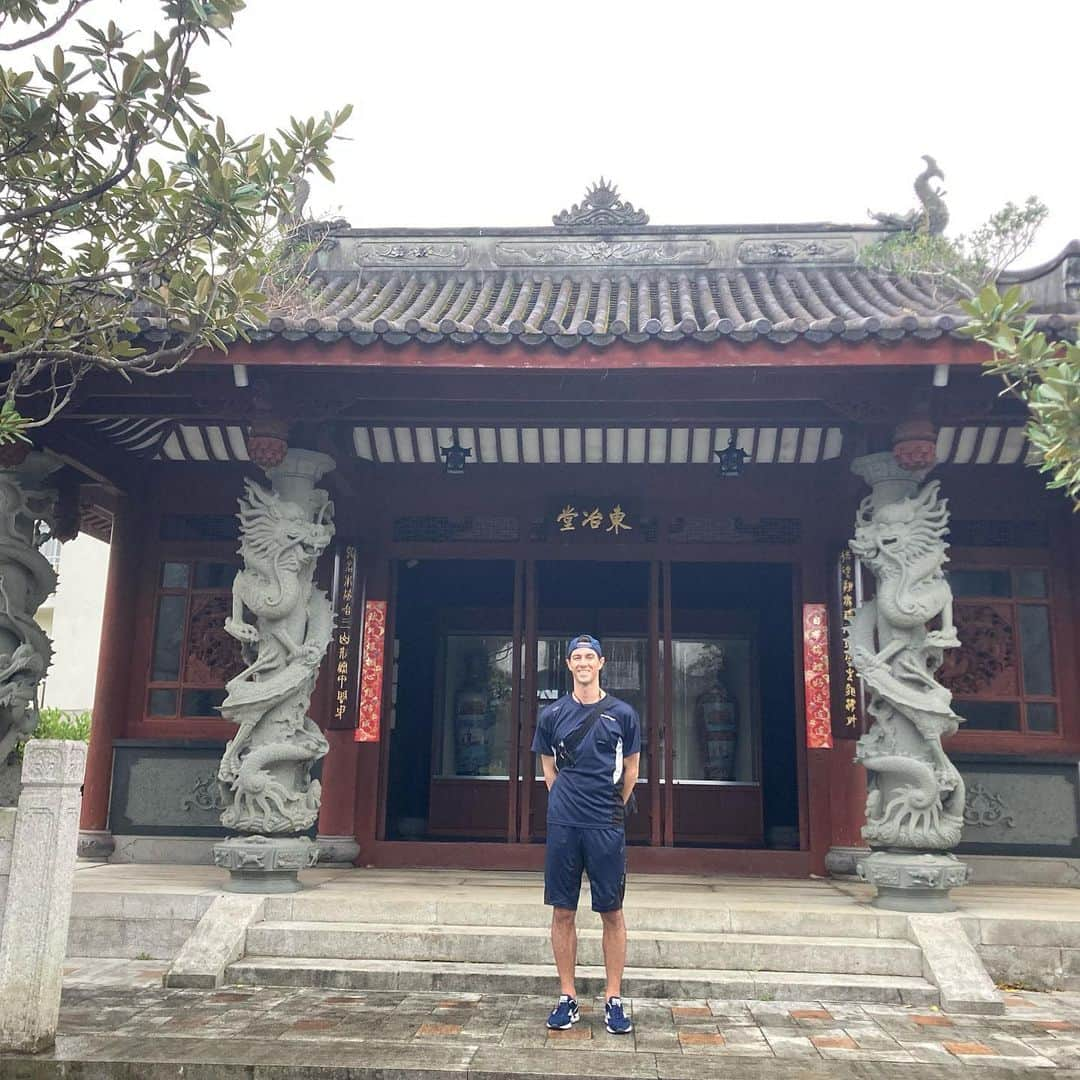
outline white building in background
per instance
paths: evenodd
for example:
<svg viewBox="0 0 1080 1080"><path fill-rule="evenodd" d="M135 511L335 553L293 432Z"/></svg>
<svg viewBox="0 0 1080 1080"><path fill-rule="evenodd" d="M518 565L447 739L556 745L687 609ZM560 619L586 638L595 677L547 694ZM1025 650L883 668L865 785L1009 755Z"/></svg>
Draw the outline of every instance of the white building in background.
<svg viewBox="0 0 1080 1080"><path fill-rule="evenodd" d="M42 684L42 705L73 711L90 711L93 701L109 550L108 544L81 533L75 540L63 544L50 540L41 549L57 571L59 580L56 592L46 600L37 613L37 621L52 638L54 654L51 666Z"/></svg>

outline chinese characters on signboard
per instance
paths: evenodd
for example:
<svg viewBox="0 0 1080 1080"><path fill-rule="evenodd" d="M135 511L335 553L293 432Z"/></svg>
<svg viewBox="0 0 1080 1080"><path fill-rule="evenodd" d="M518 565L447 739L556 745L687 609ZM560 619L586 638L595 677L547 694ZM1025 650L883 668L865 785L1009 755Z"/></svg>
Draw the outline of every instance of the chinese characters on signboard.
<svg viewBox="0 0 1080 1080"><path fill-rule="evenodd" d="M618 536L625 532L632 532L634 528L630 521L630 516L620 503L591 505L587 504L577 505L567 502L553 517L560 533L565 533L590 530Z"/></svg>
<svg viewBox="0 0 1080 1080"><path fill-rule="evenodd" d="M843 686L844 696L843 711L846 726L856 726L858 719L858 687L856 673L851 660L849 636L850 622L854 616L857 605L856 584L856 560L854 554L845 548L840 554L840 607L843 626L842 638L844 671Z"/></svg>
<svg viewBox="0 0 1080 1080"><path fill-rule="evenodd" d="M350 545L345 547L342 568L342 576L339 591L339 604L337 622L334 679L334 719L339 722L346 716L351 682L349 662L357 561L357 547Z"/></svg>

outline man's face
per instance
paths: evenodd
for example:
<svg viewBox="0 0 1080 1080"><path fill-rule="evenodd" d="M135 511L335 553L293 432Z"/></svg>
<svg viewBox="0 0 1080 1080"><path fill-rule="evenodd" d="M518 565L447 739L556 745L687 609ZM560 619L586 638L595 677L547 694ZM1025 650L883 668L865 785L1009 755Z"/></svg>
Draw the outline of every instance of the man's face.
<svg viewBox="0 0 1080 1080"><path fill-rule="evenodd" d="M604 657L598 655L593 649L586 647L578 647L573 650L567 660L567 665L573 676L576 686L589 686L598 680L599 674L605 663Z"/></svg>

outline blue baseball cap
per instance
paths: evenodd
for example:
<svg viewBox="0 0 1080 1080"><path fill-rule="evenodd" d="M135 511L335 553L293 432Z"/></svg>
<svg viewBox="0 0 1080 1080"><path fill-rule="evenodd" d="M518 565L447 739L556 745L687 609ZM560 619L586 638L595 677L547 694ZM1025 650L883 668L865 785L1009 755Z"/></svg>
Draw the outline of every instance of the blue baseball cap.
<svg viewBox="0 0 1080 1080"><path fill-rule="evenodd" d="M566 655L568 659L575 649L580 648L588 648L594 651L598 656L603 657L603 650L601 644L598 639L588 634L581 634L571 639L568 644Z"/></svg>

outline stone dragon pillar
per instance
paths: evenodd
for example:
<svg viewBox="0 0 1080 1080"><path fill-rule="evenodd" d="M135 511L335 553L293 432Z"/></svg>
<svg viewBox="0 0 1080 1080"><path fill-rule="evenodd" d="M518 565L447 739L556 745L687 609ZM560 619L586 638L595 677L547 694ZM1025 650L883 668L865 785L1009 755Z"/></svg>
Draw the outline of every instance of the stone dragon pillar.
<svg viewBox="0 0 1080 1080"><path fill-rule="evenodd" d="M36 526L39 519L51 520L57 493L47 486L47 478L62 464L50 454L30 451L18 465L0 468L0 769L17 742L29 735L37 725L37 690L51 662L52 648L48 636L34 620L36 610L55 589L57 578L49 562L37 548L42 539Z"/></svg>
<svg viewBox="0 0 1080 1080"><path fill-rule="evenodd" d="M333 633L333 613L328 596L312 584L317 561L334 536L333 505L325 491L314 486L336 464L329 456L309 450L289 449L280 464L265 469L272 486L269 490L247 479L240 507L242 569L233 583L233 609L224 629L240 642L246 668L228 682L221 715L239 725L236 736L227 745L217 775L225 808L220 820L238 834L214 846L215 863L230 870L230 890L242 892L288 892L300 889L297 872L316 863L318 848L304 833L318 820L321 787L311 776L314 765L328 752L328 741L307 713L318 670Z"/></svg>
<svg viewBox="0 0 1080 1080"><path fill-rule="evenodd" d="M947 891L967 881L967 866L948 852L961 841L965 795L963 779L942 748L942 739L956 733L960 719L951 709L951 693L935 679L946 649L960 646L952 618L952 592L943 572L949 516L937 480L920 487L929 469L905 470L889 452L858 457L851 467L873 490L860 504L850 548L875 577L875 597L858 608L848 630L852 661L867 693L871 729L858 740L856 758L868 770L868 793L863 836L873 851L857 865L860 877L877 887L876 906L901 911L947 911L955 908Z"/></svg>

